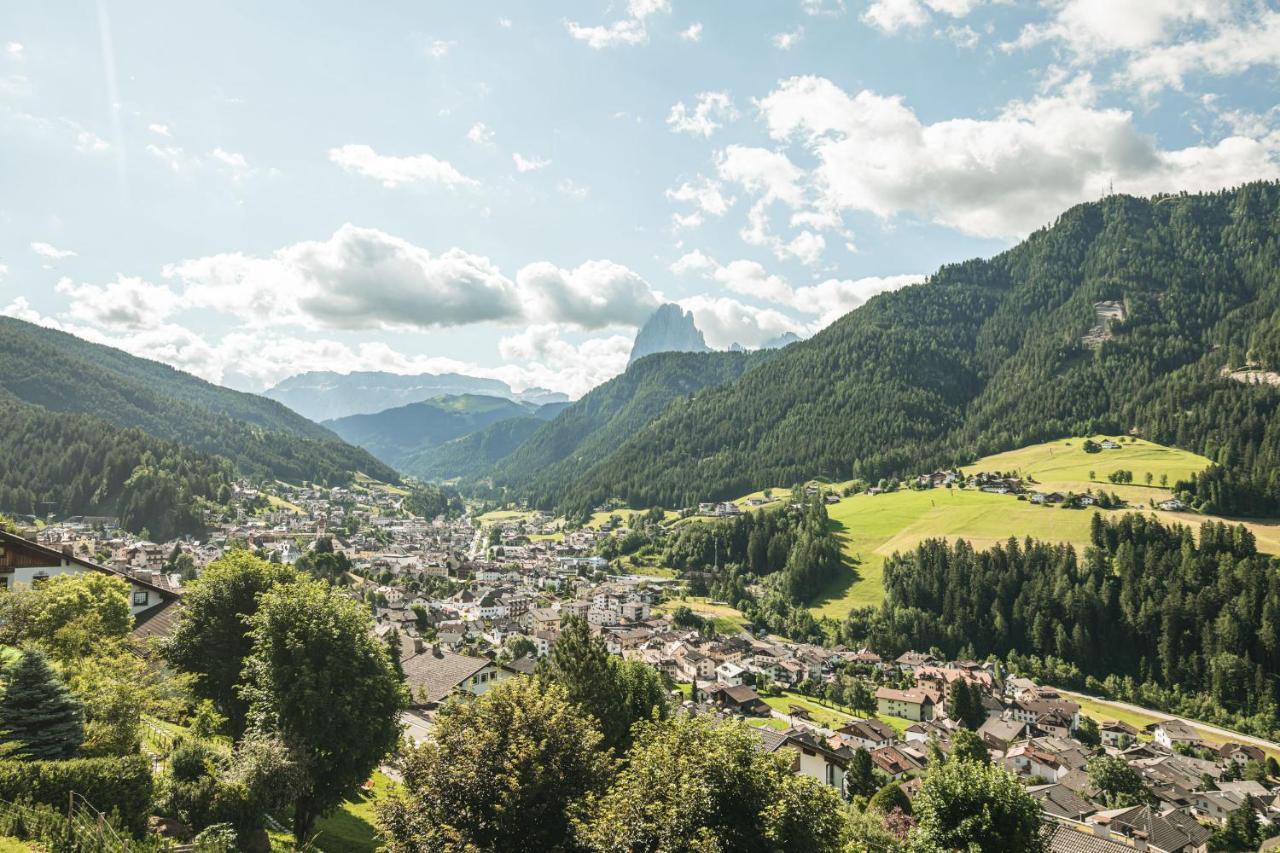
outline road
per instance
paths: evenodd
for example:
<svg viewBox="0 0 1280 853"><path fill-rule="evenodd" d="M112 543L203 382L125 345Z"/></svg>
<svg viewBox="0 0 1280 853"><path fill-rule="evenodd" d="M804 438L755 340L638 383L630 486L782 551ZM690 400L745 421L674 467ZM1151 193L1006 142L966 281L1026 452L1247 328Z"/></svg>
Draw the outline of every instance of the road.
<svg viewBox="0 0 1280 853"><path fill-rule="evenodd" d="M1116 701L1055 687L1065 696L1080 696L1101 705L1153 717L1159 720L1181 719L1191 724L1197 729L1225 740L1257 746L1270 752L1280 754L1280 744L1270 741L1185 717L1179 717L1126 702Z"/></svg>

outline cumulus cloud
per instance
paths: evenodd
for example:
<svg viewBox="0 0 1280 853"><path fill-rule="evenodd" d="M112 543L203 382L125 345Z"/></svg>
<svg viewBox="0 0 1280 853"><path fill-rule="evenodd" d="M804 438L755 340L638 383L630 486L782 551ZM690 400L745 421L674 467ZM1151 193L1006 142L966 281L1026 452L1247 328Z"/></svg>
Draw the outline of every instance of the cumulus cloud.
<svg viewBox="0 0 1280 853"><path fill-rule="evenodd" d="M804 172L792 163L785 153L763 148L729 144L719 155L717 161L717 172L722 179L739 184L749 192L759 193L765 202L780 201L793 206L801 205L803 198L801 182Z"/></svg>
<svg viewBox="0 0 1280 853"><path fill-rule="evenodd" d="M576 345L561 338L561 327L555 324L541 324L530 327L518 334L502 338L498 346L500 357L511 364L520 365L526 384L551 385L576 396L625 370L633 342L630 337L619 335L588 339Z"/></svg>
<svg viewBox="0 0 1280 853"><path fill-rule="evenodd" d="M1136 128L1131 112L1094 106L1089 85L1070 87L1060 95L1010 102L992 119L955 119L926 124L900 99L865 90L852 96L825 78L806 76L787 79L759 103L772 137L800 144L818 163L807 175L778 152L772 159L756 153L749 170L724 157L739 177L744 187L760 193L763 202L777 197L801 207L804 185L810 187L818 210L862 210L887 218L905 212L982 237L1017 237L1044 224L1067 207L1092 197L1111 179L1121 191L1139 194L1183 190L1210 190L1280 174L1276 142L1233 136L1213 144L1166 150Z"/></svg>
<svg viewBox="0 0 1280 853"><path fill-rule="evenodd" d="M645 44L648 40L648 21L654 14L670 12L670 0L629 0L625 18L608 25L585 26L573 21L566 21L565 25L572 38L585 43L592 49L599 50L613 47Z"/></svg>
<svg viewBox="0 0 1280 853"><path fill-rule="evenodd" d="M788 332L799 335L807 334L806 326L775 309L752 306L731 298L699 295L677 301L681 307L693 313L696 323L710 346L717 349L724 349L735 343L751 348L757 347Z"/></svg>
<svg viewBox="0 0 1280 853"><path fill-rule="evenodd" d="M845 0L801 0L801 7L805 14L812 16L822 16L837 17L845 14Z"/></svg>
<svg viewBox="0 0 1280 853"><path fill-rule="evenodd" d="M248 170L249 166L247 160L243 154L226 150L220 147L215 147L211 153L212 158L222 164L231 168L236 171Z"/></svg>
<svg viewBox="0 0 1280 853"><path fill-rule="evenodd" d="M153 123L148 125L148 130L154 134L165 137L171 137L171 129L166 125L158 123Z"/></svg>
<svg viewBox="0 0 1280 853"><path fill-rule="evenodd" d="M734 198L725 196L719 183L700 175L692 181L686 181L676 188L666 190L666 198L671 201L693 205L694 209L692 213L685 215L676 214L675 221L678 227L695 227L703 222L703 213L718 217L724 215L734 202Z"/></svg>
<svg viewBox="0 0 1280 853"><path fill-rule="evenodd" d="M1005 47L1026 47L1048 41L1061 42L1078 56L1091 56L1107 52L1141 50L1164 41L1185 25L1223 20L1231 11L1231 3L1218 3L1201 0L1065 0L1058 5L1054 15L1047 21L1027 24L1020 33L1017 41Z"/></svg>
<svg viewBox="0 0 1280 853"><path fill-rule="evenodd" d="M546 159L535 156L527 158L518 153L513 153L513 162L518 172L525 173L540 170L550 165L551 161Z"/></svg>
<svg viewBox="0 0 1280 853"><path fill-rule="evenodd" d="M696 43L701 40L703 25L699 22L695 22L687 28L679 33L680 38L685 41Z"/></svg>
<svg viewBox="0 0 1280 853"><path fill-rule="evenodd" d="M585 329L598 329L613 325L640 325L660 304L659 297L642 277L627 267L605 260L587 262L569 271L550 263L540 262L527 265L517 273L517 282L525 308L525 316L534 320L570 323Z"/></svg>
<svg viewBox="0 0 1280 853"><path fill-rule="evenodd" d="M33 252L39 256L51 260L59 260L77 256L76 252L69 250L60 249L46 242L37 242L30 243L30 247Z"/></svg>
<svg viewBox="0 0 1280 853"><path fill-rule="evenodd" d="M669 268L676 275L698 274L714 281L730 292L779 305L811 318L786 331L809 334L820 330L850 311L862 305L874 295L924 281L924 276L916 274L866 277L854 280L832 278L813 285L794 288L780 275L772 273L756 260L740 259L722 265L698 249L681 257ZM741 316L741 310L721 306L721 320ZM772 319L768 325L772 328L779 324ZM735 339L747 345L748 341L740 337Z"/></svg>
<svg viewBox="0 0 1280 853"><path fill-rule="evenodd" d="M660 302L660 296L634 270L606 260L589 261L569 270L544 262L532 263L519 270L513 282L490 259L455 248L438 255L380 230L346 224L326 240L296 243L263 258L231 253L187 260L164 268L164 277L182 287L182 306L229 313L256 327L292 324L306 327L350 330L452 327L480 323L563 323L587 330L615 325L639 325Z"/></svg>
<svg viewBox="0 0 1280 853"><path fill-rule="evenodd" d="M407 156L392 156L379 154L370 146L362 144L350 144L330 149L328 156L331 161L348 172L377 180L388 189L423 182L438 184L450 188L475 185L476 181L465 176L449 163L427 154Z"/></svg>
<svg viewBox="0 0 1280 853"><path fill-rule="evenodd" d="M510 319L520 312L515 286L487 259L455 248L437 256L409 242L381 231L344 224L329 240L301 242L280 250L267 259L232 253L190 260L164 268L165 277L185 283L187 300L196 306L234 312L247 322L265 324L283 321L338 329L425 328Z"/></svg>
<svg viewBox="0 0 1280 853"><path fill-rule="evenodd" d="M69 298L69 316L76 321L117 329L138 330L158 328L178 308L179 298L168 286L152 284L139 278L118 275L116 280L104 286L88 284L76 284L69 278L63 277L55 286L55 291Z"/></svg>
<svg viewBox="0 0 1280 853"><path fill-rule="evenodd" d="M682 101L675 103L668 116L667 121L673 132L690 134L708 138L718 129L738 118L738 113L728 92L722 91L700 92L696 97L694 105L691 109Z"/></svg>

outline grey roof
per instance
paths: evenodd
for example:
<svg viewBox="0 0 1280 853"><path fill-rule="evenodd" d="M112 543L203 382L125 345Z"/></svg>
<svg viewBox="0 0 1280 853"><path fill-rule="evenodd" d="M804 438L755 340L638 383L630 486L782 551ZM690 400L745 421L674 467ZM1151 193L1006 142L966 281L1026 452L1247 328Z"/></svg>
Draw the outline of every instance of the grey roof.
<svg viewBox="0 0 1280 853"><path fill-rule="evenodd" d="M1047 829L1049 834L1048 849L1052 853L1132 853L1133 849L1127 845L1091 834L1083 828L1078 828L1054 822Z"/></svg>
<svg viewBox="0 0 1280 853"><path fill-rule="evenodd" d="M444 648L431 648L402 661L407 683L417 701L426 704L438 703L483 668L492 663L487 659L458 654Z"/></svg>
<svg viewBox="0 0 1280 853"><path fill-rule="evenodd" d="M1030 794L1040 803L1042 808L1046 813L1074 820L1078 820L1097 811L1099 807L1082 797L1065 785L1051 784L1030 789Z"/></svg>

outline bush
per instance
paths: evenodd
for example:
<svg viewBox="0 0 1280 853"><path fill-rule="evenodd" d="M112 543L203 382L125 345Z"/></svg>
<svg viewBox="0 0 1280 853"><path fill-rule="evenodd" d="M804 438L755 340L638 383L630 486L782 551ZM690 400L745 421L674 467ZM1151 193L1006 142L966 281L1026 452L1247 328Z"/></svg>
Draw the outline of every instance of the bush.
<svg viewBox="0 0 1280 853"><path fill-rule="evenodd" d="M66 809L71 793L75 792L96 809L105 814L115 812L130 832L140 836L145 829L153 793L153 781L149 760L142 755L123 757L87 758L58 761L0 761L0 800L14 801L23 798L58 809Z"/></svg>

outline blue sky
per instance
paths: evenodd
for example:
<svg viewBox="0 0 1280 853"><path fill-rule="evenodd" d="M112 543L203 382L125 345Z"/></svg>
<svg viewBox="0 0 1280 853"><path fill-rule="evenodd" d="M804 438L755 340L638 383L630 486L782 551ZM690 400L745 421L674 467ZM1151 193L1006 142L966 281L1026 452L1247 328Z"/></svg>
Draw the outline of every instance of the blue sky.
<svg viewBox="0 0 1280 853"><path fill-rule="evenodd" d="M258 390L303 369L459 370L578 394L622 370L636 325L663 300L689 307L714 346L757 345L785 331L810 334L878 292L918 280L942 263L998 252L1074 203L1098 197L1108 184L1133 194L1221 187L1280 174L1280 10L1275 2L1187 0L813 0L338 3L334 2L200 3L6 2L0 25L0 310L156 358L230 386Z"/></svg>

